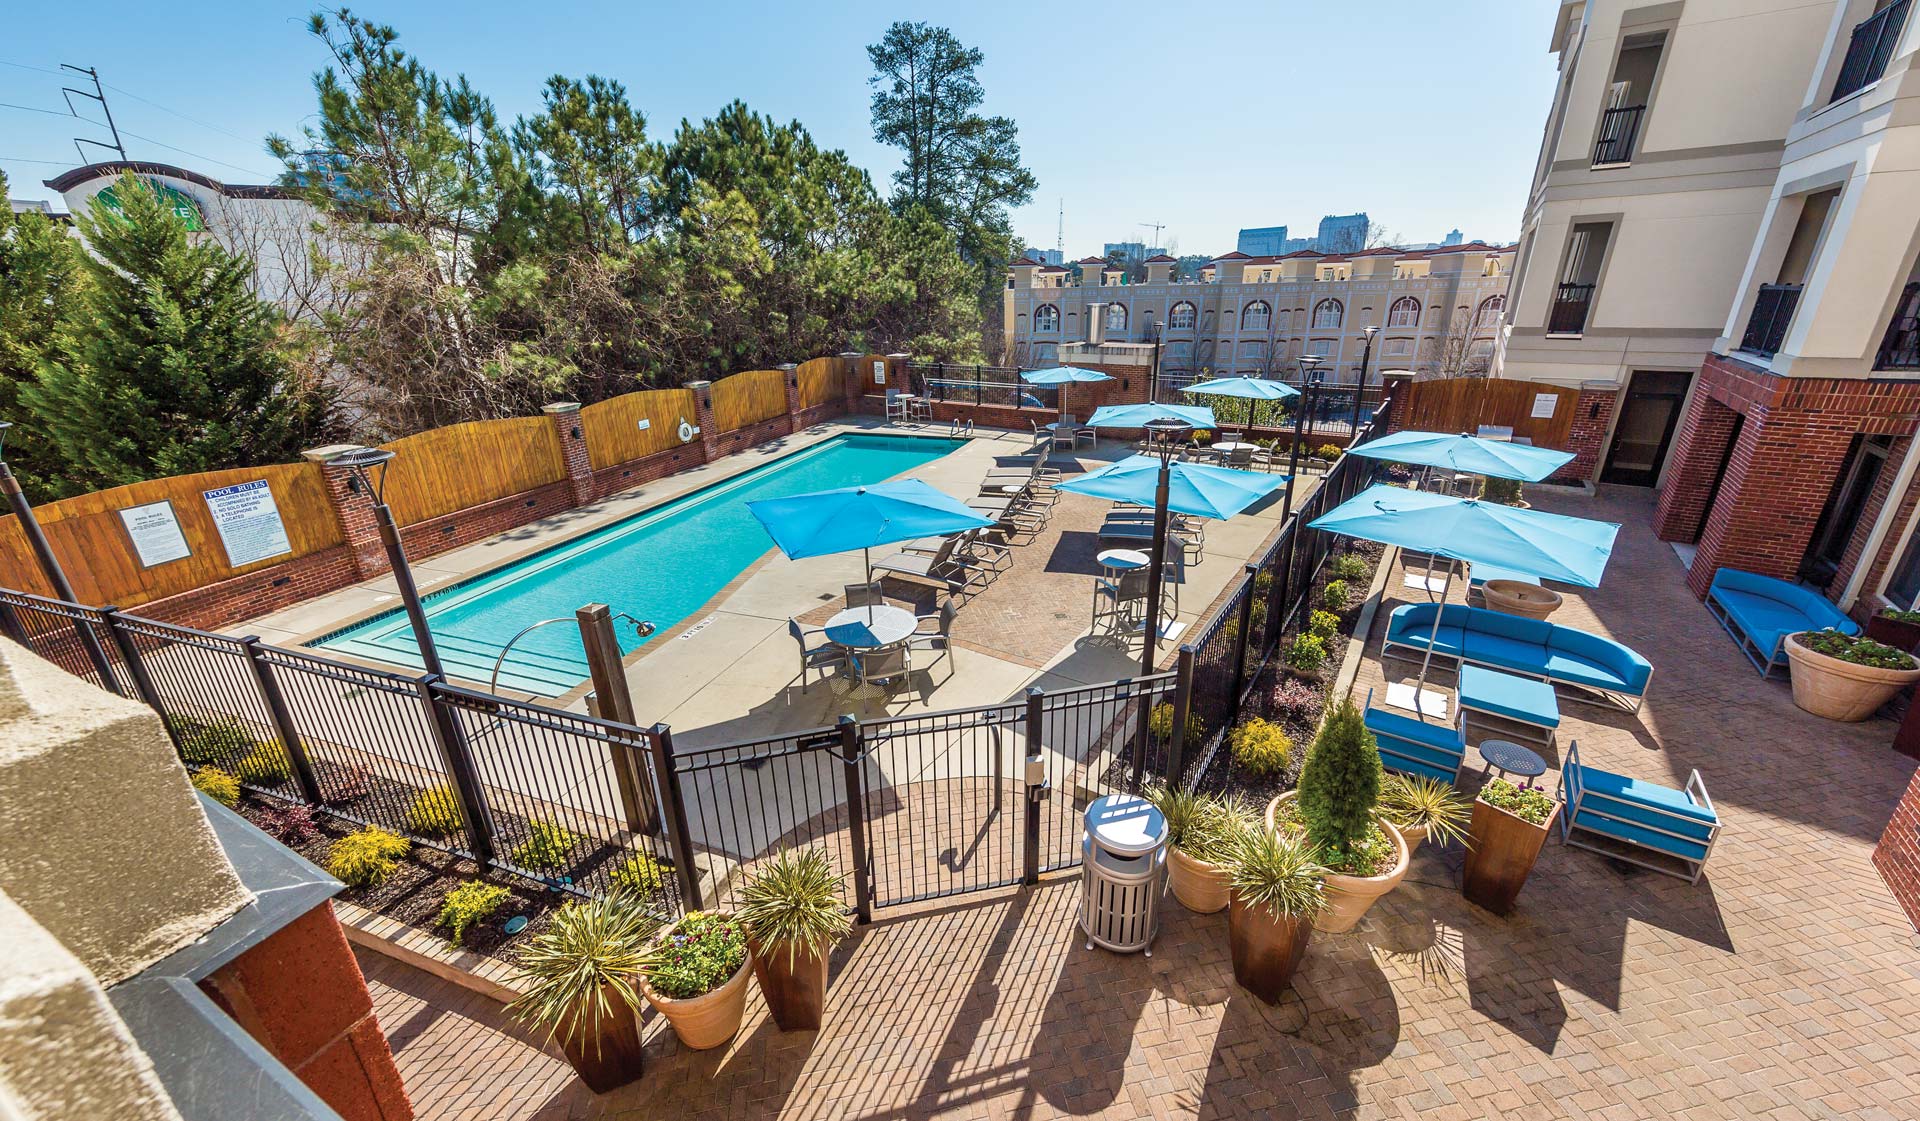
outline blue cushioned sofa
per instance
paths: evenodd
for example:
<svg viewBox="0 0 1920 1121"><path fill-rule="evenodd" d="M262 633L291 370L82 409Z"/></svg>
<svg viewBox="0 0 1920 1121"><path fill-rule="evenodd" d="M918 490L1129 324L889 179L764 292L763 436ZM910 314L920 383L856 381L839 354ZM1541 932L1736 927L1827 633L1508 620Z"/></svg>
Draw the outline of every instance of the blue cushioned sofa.
<svg viewBox="0 0 1920 1121"><path fill-rule="evenodd" d="M1559 797L1566 804L1560 818L1563 840L1568 844L1697 882L1722 827L1698 769L1692 771L1683 791L1583 765L1576 742L1570 746L1560 777ZM1651 861L1635 855L1636 850L1660 854L1664 860Z"/></svg>
<svg viewBox="0 0 1920 1121"><path fill-rule="evenodd" d="M1859 634L1859 626L1823 597L1810 589L1775 578L1725 567L1716 570L1706 598L1706 606L1764 678L1788 663L1783 642L1787 635L1809 630L1832 628L1849 635Z"/></svg>
<svg viewBox="0 0 1920 1121"><path fill-rule="evenodd" d="M1622 644L1585 631L1510 614L1458 604L1447 604L1440 616L1437 635L1433 640L1433 654L1575 688L1575 695L1596 694L1631 711L1638 711L1653 670L1648 660ZM1405 604L1391 612L1382 655L1418 659L1423 658L1434 630L1436 603Z"/></svg>

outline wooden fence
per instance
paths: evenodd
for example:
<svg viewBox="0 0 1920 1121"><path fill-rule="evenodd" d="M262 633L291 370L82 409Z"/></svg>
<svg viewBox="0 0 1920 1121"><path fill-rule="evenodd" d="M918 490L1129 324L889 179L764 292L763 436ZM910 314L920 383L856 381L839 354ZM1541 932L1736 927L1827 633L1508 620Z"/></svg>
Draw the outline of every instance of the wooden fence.
<svg viewBox="0 0 1920 1121"><path fill-rule="evenodd" d="M813 359L799 365L797 371L799 404L803 410L844 399L844 373L842 360L834 357L822 357Z"/></svg>
<svg viewBox="0 0 1920 1121"><path fill-rule="evenodd" d="M344 538L328 497L322 471L316 464L304 462L209 472L150 480L41 505L34 511L80 600L131 608L341 544ZM287 539L288 550L240 566L233 565L205 496L207 492L265 479ZM0 517L0 568L8 585L41 595L52 595L16 517ZM141 532L151 558L169 558L144 566L132 533Z"/></svg>
<svg viewBox="0 0 1920 1121"><path fill-rule="evenodd" d="M788 410L782 372L778 370L757 370L738 373L714 382L711 388L713 422L717 433L731 432L784 414Z"/></svg>
<svg viewBox="0 0 1920 1121"><path fill-rule="evenodd" d="M1514 436L1528 438L1537 446L1566 449L1577 405L1578 391L1567 387L1527 381L1483 378L1454 378L1414 383L1408 387L1403 408L1398 406L1394 428L1447 433L1476 432L1480 425L1512 426Z"/></svg>
<svg viewBox="0 0 1920 1121"><path fill-rule="evenodd" d="M697 405L691 389L662 389L633 392L582 407L579 415L592 469L600 470L674 448L682 444L677 432L681 420L697 425Z"/></svg>
<svg viewBox="0 0 1920 1121"><path fill-rule="evenodd" d="M563 449L551 422L544 416L467 422L422 432L382 446L397 453L389 465L385 496L399 525L409 525L565 480L566 472Z"/></svg>

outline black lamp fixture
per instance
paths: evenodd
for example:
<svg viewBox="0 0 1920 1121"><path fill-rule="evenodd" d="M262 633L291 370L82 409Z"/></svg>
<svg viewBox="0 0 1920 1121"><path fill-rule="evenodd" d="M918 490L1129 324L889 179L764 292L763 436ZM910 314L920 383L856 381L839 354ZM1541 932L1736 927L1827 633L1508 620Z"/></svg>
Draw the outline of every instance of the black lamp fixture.
<svg viewBox="0 0 1920 1121"><path fill-rule="evenodd" d="M0 493L4 493L8 507L13 514L55 596L69 603L78 603L75 593L34 514L31 504L4 457L4 444L7 433L13 426L11 422L0 420ZM77 638L103 684L110 690L118 691L117 678L92 627L76 616L74 626Z"/></svg>
<svg viewBox="0 0 1920 1121"><path fill-rule="evenodd" d="M379 448L359 448L336 457L330 462L350 469L349 489L355 493L369 493L376 504L384 505L384 488L388 466L395 457L395 452Z"/></svg>
<svg viewBox="0 0 1920 1121"><path fill-rule="evenodd" d="M1302 396L1294 415L1294 433L1289 459L1289 466L1283 501L1282 522L1291 514L1294 480L1298 473L1300 451L1305 438L1304 423L1306 416L1312 411L1321 373L1319 368L1324 360L1320 355L1307 354L1301 356L1298 360L1302 373Z"/></svg>
<svg viewBox="0 0 1920 1121"><path fill-rule="evenodd" d="M397 524L384 498L384 488L395 452L379 448L357 448L332 458L331 464L349 469L348 490L367 495L371 498L375 522L426 671L444 678L445 674L410 567Z"/></svg>
<svg viewBox="0 0 1920 1121"><path fill-rule="evenodd" d="M1353 431L1357 436L1363 412L1363 396L1369 368L1372 348L1380 327L1371 325L1364 328L1365 344L1358 377L1354 391L1354 402L1351 425Z"/></svg>

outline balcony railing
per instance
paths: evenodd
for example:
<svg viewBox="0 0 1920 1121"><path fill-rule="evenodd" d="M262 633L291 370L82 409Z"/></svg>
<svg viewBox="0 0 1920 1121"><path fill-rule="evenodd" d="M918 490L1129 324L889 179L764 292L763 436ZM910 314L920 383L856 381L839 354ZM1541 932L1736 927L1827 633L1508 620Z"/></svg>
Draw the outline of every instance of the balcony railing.
<svg viewBox="0 0 1920 1121"><path fill-rule="evenodd" d="M1564 283L1558 286L1549 317L1548 334L1580 334L1584 329L1595 288L1594 284L1579 284Z"/></svg>
<svg viewBox="0 0 1920 1121"><path fill-rule="evenodd" d="M1602 117L1593 160L1594 165L1630 163L1639 127L1646 105L1607 109Z"/></svg>
<svg viewBox="0 0 1920 1121"><path fill-rule="evenodd" d="M1797 284L1767 284L1761 286L1743 338L1739 347L1741 351L1769 357L1775 354L1782 344L1802 291L1802 286Z"/></svg>
<svg viewBox="0 0 1920 1121"><path fill-rule="evenodd" d="M1875 369L1902 370L1920 369L1920 282L1909 282L1905 287L1878 353L1875 365Z"/></svg>
<svg viewBox="0 0 1920 1121"><path fill-rule="evenodd" d="M1912 0L1897 0L1855 26L1830 101L1837 101L1877 81L1884 73L1904 26Z"/></svg>

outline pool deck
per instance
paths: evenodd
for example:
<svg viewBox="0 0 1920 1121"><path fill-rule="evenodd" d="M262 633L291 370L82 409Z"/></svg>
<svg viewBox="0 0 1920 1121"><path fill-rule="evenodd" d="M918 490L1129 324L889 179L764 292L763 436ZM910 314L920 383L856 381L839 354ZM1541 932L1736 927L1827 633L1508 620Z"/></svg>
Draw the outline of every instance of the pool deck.
<svg viewBox="0 0 1920 1121"><path fill-rule="evenodd" d="M830 723L841 713L872 717L990 704L1020 695L1030 687L1057 688L1112 680L1137 673L1139 648L1091 636L1076 622L1089 612L1094 570L1079 578L1056 534L1017 548L1017 561L1000 579L1025 593L1027 572L1044 571L1051 579L1032 581L1034 595L1010 615L986 602L990 592L961 608L962 628L972 607L995 612L993 626L1047 625L1022 637L1058 648L1038 655L1005 652L999 643L959 642L950 666L914 674L907 686L888 699L854 701L816 679L802 690L787 619L816 611L862 577L859 553L791 560L771 549L700 610L629 657L626 670L640 723L666 722L684 746L722 743ZM848 431L946 436L946 425L889 424L875 417L840 418L415 564L412 568L424 595L626 518ZM1189 567L1180 598L1180 620L1193 626L1280 524L1281 504L1276 498L1230 521L1208 523L1206 559ZM394 579L388 574L228 628L282 646L299 646L400 603ZM1032 446L1030 435L998 431L980 434L950 454L905 473L952 494L970 496L989 467ZM1130 444L1104 439L1065 462L1067 472L1129 455ZM1075 524L1095 518L1106 502L1062 494L1058 511L1076 511ZM585 711L584 686L548 703ZM1296 482L1295 502L1310 494L1316 478L1306 475Z"/></svg>

